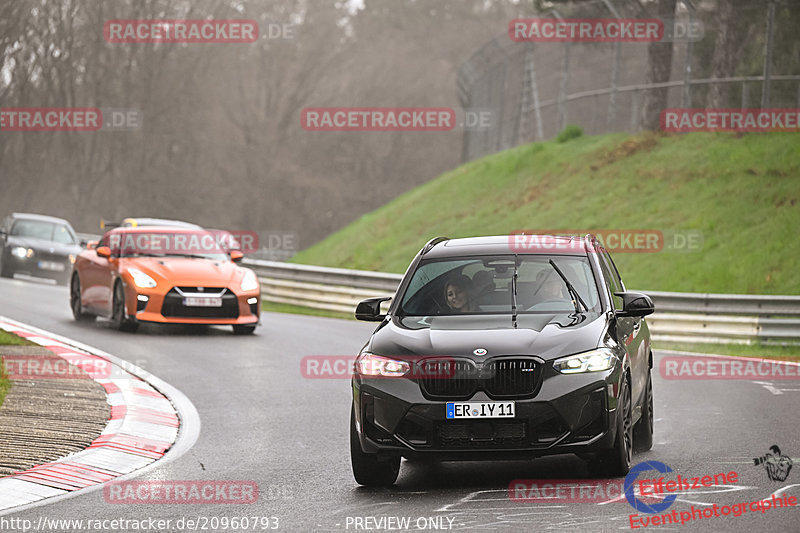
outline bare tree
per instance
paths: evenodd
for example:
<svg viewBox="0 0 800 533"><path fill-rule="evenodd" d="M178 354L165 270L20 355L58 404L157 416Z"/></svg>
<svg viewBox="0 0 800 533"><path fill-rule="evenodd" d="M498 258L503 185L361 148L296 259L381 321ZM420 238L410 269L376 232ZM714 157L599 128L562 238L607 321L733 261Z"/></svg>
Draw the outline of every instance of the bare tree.
<svg viewBox="0 0 800 533"><path fill-rule="evenodd" d="M717 20L718 24L711 63L712 70L711 77L716 78L730 77L734 75L737 64L737 59L740 55L737 50L745 40L737 31L737 22L748 2L744 0L725 0L718 3ZM730 102L731 94L731 87L726 84L717 83L710 86L708 96L708 106L712 108L724 107Z"/></svg>
<svg viewBox="0 0 800 533"><path fill-rule="evenodd" d="M646 79L647 84L661 83L669 81L672 67L673 47L673 42L653 42L648 45L648 65ZM643 129L653 131L658 130L661 111L667 107L668 87L651 89L645 92L643 101L641 125ZM655 12L658 17L664 19L674 19L676 8L676 0L656 0Z"/></svg>

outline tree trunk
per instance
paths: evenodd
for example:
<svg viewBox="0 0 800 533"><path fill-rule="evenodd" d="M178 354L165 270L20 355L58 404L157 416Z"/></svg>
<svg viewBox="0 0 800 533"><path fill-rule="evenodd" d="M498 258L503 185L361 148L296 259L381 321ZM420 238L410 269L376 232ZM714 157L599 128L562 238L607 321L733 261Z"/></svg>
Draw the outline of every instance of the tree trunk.
<svg viewBox="0 0 800 533"><path fill-rule="evenodd" d="M718 14L719 24L714 45L714 50L712 60L712 78L725 78L734 76L737 54L733 52L737 49L737 34L735 27L737 20L737 11L743 7L743 3L732 0L728 0L718 3ZM715 83L710 85L707 104L709 108L720 108L729 107L731 103L731 84Z"/></svg>
<svg viewBox="0 0 800 533"><path fill-rule="evenodd" d="M673 42L653 42L648 45L648 69L646 79L646 84L659 83L669 81L672 67ZM667 105L668 88L648 89L644 94L641 127L645 130L655 131L660 128L659 118L661 111L665 109ZM656 16L663 19L674 19L677 0L657 0Z"/></svg>

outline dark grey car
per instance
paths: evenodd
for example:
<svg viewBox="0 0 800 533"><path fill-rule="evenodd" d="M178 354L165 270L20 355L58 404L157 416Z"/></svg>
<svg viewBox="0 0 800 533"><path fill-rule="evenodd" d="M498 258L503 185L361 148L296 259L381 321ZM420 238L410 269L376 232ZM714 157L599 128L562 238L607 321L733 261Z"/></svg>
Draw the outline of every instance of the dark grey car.
<svg viewBox="0 0 800 533"><path fill-rule="evenodd" d="M11 277L16 273L25 274L30 276L54 279L59 283L67 284L75 259L81 250L78 238L70 224L65 219L42 215L23 213L14 213L4 219L0 228L0 276Z"/></svg>
<svg viewBox="0 0 800 533"><path fill-rule="evenodd" d="M386 314L380 312L381 297L359 303L356 318L381 322L355 361L351 423L351 460L356 481L364 485L390 485L397 479L401 457L439 460L529 458L550 454L574 453L589 461L591 469L601 475L624 476L630 468L632 451L651 449L653 424L650 333L643 317L655 309L647 295L627 291L609 254L591 235L582 238L542 236L541 247L515 247L515 236L431 240L413 259Z"/></svg>

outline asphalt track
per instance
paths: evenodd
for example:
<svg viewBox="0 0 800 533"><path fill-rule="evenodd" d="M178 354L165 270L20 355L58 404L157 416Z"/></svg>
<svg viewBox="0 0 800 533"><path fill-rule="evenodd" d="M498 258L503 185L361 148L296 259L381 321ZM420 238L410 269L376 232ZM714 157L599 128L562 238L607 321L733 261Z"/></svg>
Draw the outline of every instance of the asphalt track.
<svg viewBox="0 0 800 533"><path fill-rule="evenodd" d="M153 466L141 475L140 480L251 480L259 485L259 501L245 505L173 505L163 504L131 505L106 503L103 491L91 492L1 517L20 521L3 524L2 531L21 531L22 519L45 531L120 531L107 521L102 529L55 524L52 520L172 520L162 531L180 531L179 518L206 521L206 531L224 531L220 521L211 529L211 517L276 517L281 531L333 531L394 530L399 521L377 522L383 517L409 518L412 532L422 525L430 530L507 531L631 531L629 516L636 511L623 499L608 503L522 502L509 500L508 485L514 479L587 479L584 463L572 455L525 461L429 465L404 462L398 482L393 489L365 489L356 485L350 471L348 445L349 387L347 379L305 379L299 365L305 355L354 355L374 328L370 323L267 313L255 336L235 337L228 328L203 328L142 326L136 334L119 333L104 319L89 325L72 321L66 288L28 281L0 279L0 314L96 347L139 366L183 392L196 407L203 426L194 446L178 459ZM775 493L800 497L800 466L795 465L785 482L771 482L762 467L754 466L752 457L764 455L774 443L797 462L800 455L799 403L800 387L797 382L665 380L655 372L655 443L652 451L634 456L634 462L661 461L686 478L735 471L739 475L736 485L684 492L667 512L761 500ZM797 506L659 527L647 527L646 531L800 531ZM656 363L664 355L656 352Z"/></svg>

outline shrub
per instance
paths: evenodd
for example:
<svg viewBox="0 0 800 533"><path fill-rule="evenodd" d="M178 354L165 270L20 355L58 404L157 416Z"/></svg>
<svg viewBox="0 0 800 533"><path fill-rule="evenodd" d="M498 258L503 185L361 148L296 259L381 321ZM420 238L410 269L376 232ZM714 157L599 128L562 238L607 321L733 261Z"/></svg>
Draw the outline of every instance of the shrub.
<svg viewBox="0 0 800 533"><path fill-rule="evenodd" d="M573 124L569 124L557 135L556 140L559 143L563 143L575 138L581 137L583 135L583 131L581 127L577 125Z"/></svg>

